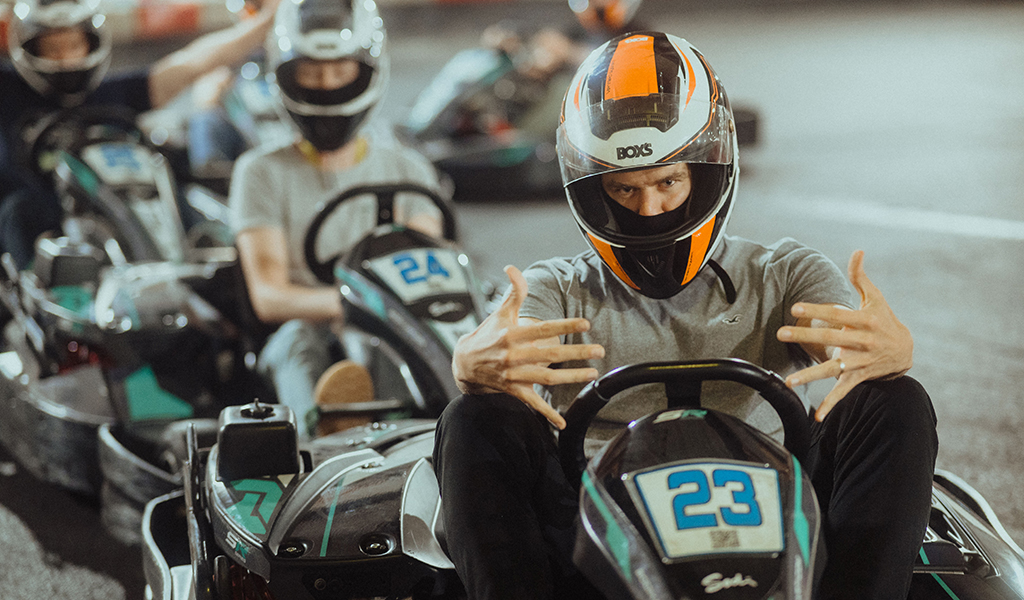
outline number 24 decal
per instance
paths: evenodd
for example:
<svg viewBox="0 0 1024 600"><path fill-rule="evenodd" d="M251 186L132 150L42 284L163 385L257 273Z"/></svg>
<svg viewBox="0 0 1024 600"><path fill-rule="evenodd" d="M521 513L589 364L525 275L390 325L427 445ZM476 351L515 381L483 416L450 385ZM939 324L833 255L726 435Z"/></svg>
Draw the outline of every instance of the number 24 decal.
<svg viewBox="0 0 1024 600"><path fill-rule="evenodd" d="M669 475L667 482L669 489L676 489L687 483L694 483L698 486L695 491L680 493L673 498L673 507L677 528L681 530L704 527L717 527L719 515L714 512L686 515L686 507L703 505L711 502L711 491L708 478L704 471L695 469L676 472ZM724 487L729 483L735 482L741 485L741 489L732 491L733 506L744 505L749 509L744 512L736 512L729 506L720 507L721 519L728 526L757 526L762 524L761 510L755 497L754 486L749 474L742 471L731 469L715 469L712 473L713 485L718 488Z"/></svg>
<svg viewBox="0 0 1024 600"><path fill-rule="evenodd" d="M425 269L415 257L408 253L404 253L396 255L393 260L393 264L400 269L400 273L404 281L408 284L412 284L426 281L430 275L438 275L446 278L450 276L449 272L443 267L441 263L433 253L427 251Z"/></svg>

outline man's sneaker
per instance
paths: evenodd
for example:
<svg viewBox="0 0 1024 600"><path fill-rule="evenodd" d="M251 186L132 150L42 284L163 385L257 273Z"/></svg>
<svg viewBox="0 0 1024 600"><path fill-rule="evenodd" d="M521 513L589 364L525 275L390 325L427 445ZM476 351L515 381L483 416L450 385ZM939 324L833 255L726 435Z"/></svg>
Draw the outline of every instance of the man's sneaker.
<svg viewBox="0 0 1024 600"><path fill-rule="evenodd" d="M340 404L370 402L374 399L373 383L369 374L365 367L349 360L343 360L329 367L318 380L314 390L314 397L318 407L325 408ZM370 416L354 415L330 414L321 414L316 433L319 437L349 428L367 424L371 422Z"/></svg>

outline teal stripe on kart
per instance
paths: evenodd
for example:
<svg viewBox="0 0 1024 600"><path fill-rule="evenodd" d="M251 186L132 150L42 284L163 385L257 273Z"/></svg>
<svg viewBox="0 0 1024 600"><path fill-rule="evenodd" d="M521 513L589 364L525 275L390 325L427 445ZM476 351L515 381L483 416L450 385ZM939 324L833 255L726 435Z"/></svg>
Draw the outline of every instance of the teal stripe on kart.
<svg viewBox="0 0 1024 600"><path fill-rule="evenodd" d="M341 475L335 489L335 493L331 501L322 541L320 552L320 557L325 557L327 550L329 540L338 499L345 479L345 475Z"/></svg>
<svg viewBox="0 0 1024 600"><path fill-rule="evenodd" d="M794 457L792 461L794 466L795 487L794 514L794 532L797 538L797 542L804 560L805 565L809 565L810 557L810 537L809 524L806 515L803 510L802 471L798 460Z"/></svg>
<svg viewBox="0 0 1024 600"><path fill-rule="evenodd" d="M257 535L267 534L269 522L275 508L283 494L280 486L276 480L264 479L243 479L230 482L230 488L244 493L242 499L228 508L229 515L246 530Z"/></svg>
<svg viewBox="0 0 1024 600"><path fill-rule="evenodd" d="M131 421L140 421L158 419L182 419L192 417L194 412L191 404L172 393L165 390L161 387L151 366L146 364L123 379L124 392L127 398L129 417Z"/></svg>
<svg viewBox="0 0 1024 600"><path fill-rule="evenodd" d="M618 563L620 570L628 580L632 581L633 573L630 562L628 541L625 534L615 520L613 515L590 478L588 472L583 472L582 477L583 487L606 522L606 529L605 540L612 554Z"/></svg>
<svg viewBox="0 0 1024 600"><path fill-rule="evenodd" d="M960 600L958 597L938 575L932 572L932 576L940 586L948 595L951 598L955 600ZM923 547L922 546L919 553L924 565L929 565L930 563Z"/></svg>

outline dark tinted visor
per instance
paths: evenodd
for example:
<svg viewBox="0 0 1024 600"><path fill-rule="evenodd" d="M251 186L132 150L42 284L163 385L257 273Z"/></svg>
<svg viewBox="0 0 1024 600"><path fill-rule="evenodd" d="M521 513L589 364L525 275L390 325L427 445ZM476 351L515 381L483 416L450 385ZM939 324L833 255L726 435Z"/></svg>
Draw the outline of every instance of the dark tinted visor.
<svg viewBox="0 0 1024 600"><path fill-rule="evenodd" d="M656 248L690 235L695 230L720 208L729 179L731 165L703 164L689 164L691 190L686 200L674 211L651 217L642 217L620 205L608 195L602 182L602 175L595 175L581 179L567 186L571 206L586 229L604 240L637 249Z"/></svg>
<svg viewBox="0 0 1024 600"><path fill-rule="evenodd" d="M312 89L300 86L296 80L296 76L300 60L307 60L311 62L317 62L312 59L302 59L283 63L277 70L277 80L282 92L297 103L318 106L337 106L348 102L357 98L369 88L375 69L364 63L358 63L359 71L355 80L347 85L334 89Z"/></svg>

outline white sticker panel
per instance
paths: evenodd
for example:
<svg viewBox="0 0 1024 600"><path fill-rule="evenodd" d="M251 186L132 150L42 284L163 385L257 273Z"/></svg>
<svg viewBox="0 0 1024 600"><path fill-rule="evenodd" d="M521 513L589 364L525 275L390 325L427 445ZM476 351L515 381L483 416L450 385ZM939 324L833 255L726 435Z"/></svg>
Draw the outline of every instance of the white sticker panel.
<svg viewBox="0 0 1024 600"><path fill-rule="evenodd" d="M403 302L407 304L430 296L453 293L464 293L469 287L457 252L448 249L428 248L414 248L379 257L368 261L369 269L396 293Z"/></svg>
<svg viewBox="0 0 1024 600"><path fill-rule="evenodd" d="M144 184L153 184L154 178L150 164L151 156L149 151L135 144L118 142L111 142L91 145L82 150L82 159L109 185L121 185L133 183Z"/></svg>
<svg viewBox="0 0 1024 600"><path fill-rule="evenodd" d="M672 560L707 554L734 553L771 553L781 551L784 547L783 524L778 475L773 469L745 464L723 463L684 463L629 475L628 481L653 537L658 540L663 559Z"/></svg>

